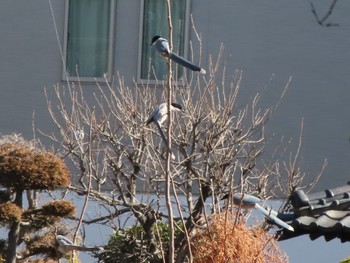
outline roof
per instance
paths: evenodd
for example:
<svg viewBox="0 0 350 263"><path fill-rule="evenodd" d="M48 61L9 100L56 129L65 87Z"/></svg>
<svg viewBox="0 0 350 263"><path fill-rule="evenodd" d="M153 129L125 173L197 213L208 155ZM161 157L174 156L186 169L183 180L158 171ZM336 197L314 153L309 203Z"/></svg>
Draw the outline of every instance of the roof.
<svg viewBox="0 0 350 263"><path fill-rule="evenodd" d="M287 223L293 226L294 232L282 230L278 233L281 235L279 240L283 240L306 234L308 234L312 240L316 239L321 236L324 236L325 240L328 241L338 237L341 242L345 242L350 241L350 181L346 185L339 187L311 194L307 194L302 190L298 190L293 193L290 199L291 207L285 212L279 214L278 217Z"/></svg>

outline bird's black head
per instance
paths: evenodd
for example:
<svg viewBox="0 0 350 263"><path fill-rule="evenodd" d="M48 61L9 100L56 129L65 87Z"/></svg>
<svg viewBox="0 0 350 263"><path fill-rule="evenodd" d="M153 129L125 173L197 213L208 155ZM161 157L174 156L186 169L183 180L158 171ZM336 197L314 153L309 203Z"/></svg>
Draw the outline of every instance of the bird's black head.
<svg viewBox="0 0 350 263"><path fill-rule="evenodd" d="M174 108L179 110L182 111L182 106L179 104L175 103L171 103L172 107L174 107Z"/></svg>
<svg viewBox="0 0 350 263"><path fill-rule="evenodd" d="M151 45L155 42L161 37L157 35L155 35L152 39Z"/></svg>

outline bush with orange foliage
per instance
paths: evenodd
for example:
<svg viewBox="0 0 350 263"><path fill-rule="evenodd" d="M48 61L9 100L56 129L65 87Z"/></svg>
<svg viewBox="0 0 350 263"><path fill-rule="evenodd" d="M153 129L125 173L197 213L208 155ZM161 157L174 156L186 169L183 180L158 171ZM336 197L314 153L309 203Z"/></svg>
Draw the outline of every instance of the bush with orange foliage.
<svg viewBox="0 0 350 263"><path fill-rule="evenodd" d="M261 228L257 226L249 227L245 225L245 223L239 220L236 222L236 215L229 212L224 212L222 213L211 216L208 227L194 236L191 241L192 245L192 251L195 263L213 263L230 262L249 263L254 262L258 263L271 262L276 263L289 262L286 254L282 252L278 246L277 242L272 235L267 233Z"/></svg>

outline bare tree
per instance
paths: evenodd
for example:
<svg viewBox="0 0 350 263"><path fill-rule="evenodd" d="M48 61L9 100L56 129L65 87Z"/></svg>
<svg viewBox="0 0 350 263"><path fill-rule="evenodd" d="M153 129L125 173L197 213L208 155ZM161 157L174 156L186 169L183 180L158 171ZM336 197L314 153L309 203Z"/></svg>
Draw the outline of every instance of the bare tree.
<svg viewBox="0 0 350 263"><path fill-rule="evenodd" d="M168 131L172 142L171 147L175 160L170 158L156 127L143 125L158 102L166 100L166 91L152 86L126 86L122 77L118 77L111 82L102 86L98 83L89 97L79 84L68 87L56 86L53 94L47 93L48 108L52 118L58 129L58 133L46 134L53 142L57 150L71 165L77 184L70 186L71 191L85 195L87 199L93 199L109 209L109 215L90 220L94 223L109 221L111 226L116 226L117 235L134 242L137 249L128 252L130 257L140 255L140 259L156 262L163 262L170 250L168 241L161 238L164 233L160 228L159 222L174 219L174 254L178 263L187 258L191 261L190 239L198 227L198 222L228 208L221 200L236 191L248 192L266 199L272 197L274 192L283 193L286 197L301 184L303 175L300 171L296 177L289 169L299 171L297 157L290 168L279 160L286 149L278 150L269 156L265 151L266 140L264 129L275 108L259 108L259 101L262 95L258 93L247 105L238 107L237 99L243 72L237 71L231 76L232 81L227 84L220 51L216 61L210 60L209 76L205 78L194 75L185 75L181 87L172 81L173 98L184 106L186 114L173 114L171 127ZM161 198L167 187L167 169L169 169L173 197L172 201L175 217L171 219L162 207ZM134 236L127 232L124 225L116 223L120 217L127 215L135 219L142 229L143 234ZM142 195L145 193L154 192L154 201L145 201ZM80 225L86 221L83 212L78 219ZM282 98L289 83L290 79L280 93ZM220 71L224 73L222 79L217 79ZM187 201L179 201L178 193ZM165 165L168 159L169 167Z"/></svg>

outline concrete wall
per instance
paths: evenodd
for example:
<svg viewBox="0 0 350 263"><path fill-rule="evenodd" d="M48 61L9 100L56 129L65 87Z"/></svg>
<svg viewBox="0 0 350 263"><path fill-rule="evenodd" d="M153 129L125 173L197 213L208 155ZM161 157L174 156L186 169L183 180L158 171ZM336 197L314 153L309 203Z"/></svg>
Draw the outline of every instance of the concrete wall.
<svg viewBox="0 0 350 263"><path fill-rule="evenodd" d="M52 85L60 81L61 71L60 55L48 1L43 0L25 1L14 1L6 0L1 2L0 15L0 33L1 37L0 54L0 134L6 134L14 132L21 133L26 136L31 136L32 124L32 114L35 110L38 125L45 125L48 121L47 109L43 91L44 87L52 88ZM59 32L61 36L63 31L64 7L63 1L52 0Z"/></svg>
<svg viewBox="0 0 350 263"><path fill-rule="evenodd" d="M326 157L329 163L320 188L336 186L348 180L350 152L349 138L350 132L349 114L350 110L349 71L350 51L350 17L348 13L350 2L340 1L333 12L332 21L339 23L340 27L324 28L317 25L310 11L309 3L302 0L290 1L203 0L192 0L191 9L197 30L201 35L203 42L202 65L207 69L210 55L216 56L222 42L224 46L224 57L228 74L238 68L243 70L244 78L241 89L240 105L245 105L256 93L266 87L261 105L263 107L276 103L286 82L291 75L293 79L284 99L273 116L267 131L273 145L278 142L280 137L294 138L295 144L298 138L301 119L304 119L303 149L304 167L312 176L317 173ZM36 127L49 132L52 123L49 118L43 91L45 87L51 90L56 83L61 83L62 64L55 31L48 0L21 1L17 0L1 0L0 11L0 134L6 134L14 132L21 133L29 139L32 135L32 115L35 111ZM117 0L113 69L125 78L129 86L136 77L138 56L140 0ZM60 41L63 45L63 34L65 5L63 0L52 0ZM322 15L330 4L326 1L319 1L315 4ZM192 30L189 38L195 39ZM94 85L86 85L88 91ZM194 56L198 55L197 48Z"/></svg>

